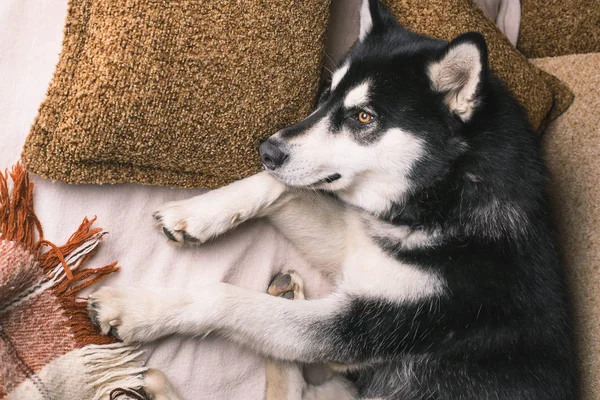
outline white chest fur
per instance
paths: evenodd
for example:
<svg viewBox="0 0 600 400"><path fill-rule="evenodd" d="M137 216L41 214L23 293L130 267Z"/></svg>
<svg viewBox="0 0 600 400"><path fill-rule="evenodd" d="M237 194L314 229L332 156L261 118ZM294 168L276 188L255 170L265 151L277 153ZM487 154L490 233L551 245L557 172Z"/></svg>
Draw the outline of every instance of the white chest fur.
<svg viewBox="0 0 600 400"><path fill-rule="evenodd" d="M432 273L423 270L415 266L400 262L384 252L368 235L361 217L355 213L348 213L347 228L347 240L348 246L342 269L342 278L339 290L344 293L366 297L383 299L394 302L410 302L426 297L438 295L443 291L444 284L440 277Z"/></svg>

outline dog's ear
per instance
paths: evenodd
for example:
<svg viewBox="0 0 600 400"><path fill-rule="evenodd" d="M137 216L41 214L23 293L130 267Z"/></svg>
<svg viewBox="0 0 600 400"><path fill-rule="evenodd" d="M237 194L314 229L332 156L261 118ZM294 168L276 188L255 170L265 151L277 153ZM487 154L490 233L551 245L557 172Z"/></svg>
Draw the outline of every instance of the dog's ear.
<svg viewBox="0 0 600 400"><path fill-rule="evenodd" d="M468 121L480 100L480 87L487 72L487 46L484 38L480 33L470 32L459 36L449 43L439 57L429 64L427 72L434 90L444 94L444 100L451 111L464 121Z"/></svg>
<svg viewBox="0 0 600 400"><path fill-rule="evenodd" d="M381 34L391 27L397 27L399 26L394 16L381 4L379 0L362 0L360 12L360 22L359 41L364 41L364 39L372 34Z"/></svg>

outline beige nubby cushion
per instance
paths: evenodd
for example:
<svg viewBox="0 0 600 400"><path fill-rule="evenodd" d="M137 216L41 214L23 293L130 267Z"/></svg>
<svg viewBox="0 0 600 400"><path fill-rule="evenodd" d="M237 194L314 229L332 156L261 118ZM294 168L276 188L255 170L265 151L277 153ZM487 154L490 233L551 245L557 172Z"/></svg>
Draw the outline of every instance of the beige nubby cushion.
<svg viewBox="0 0 600 400"><path fill-rule="evenodd" d="M215 187L249 175L261 169L257 149L260 140L307 115L313 106L320 75L322 51L328 16L328 2L319 0L287 1L171 0L70 0L62 52L55 74L23 150L22 159L30 170L45 177L74 183L135 182L165 185Z"/></svg>
<svg viewBox="0 0 600 400"><path fill-rule="evenodd" d="M575 92L575 99L569 110L550 125L544 135L544 146L550 174L550 191L556 226L559 236L559 248L566 271L572 297L575 316L575 331L579 349L580 366L582 378L582 400L600 400L600 168L600 75L597 70L600 65L600 53L591 53L533 60L534 64L563 80Z"/></svg>

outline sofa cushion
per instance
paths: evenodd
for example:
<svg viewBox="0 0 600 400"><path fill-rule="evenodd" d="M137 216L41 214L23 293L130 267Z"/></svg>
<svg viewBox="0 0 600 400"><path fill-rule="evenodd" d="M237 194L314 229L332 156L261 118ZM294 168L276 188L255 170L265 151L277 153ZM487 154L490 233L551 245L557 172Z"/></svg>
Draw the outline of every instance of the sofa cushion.
<svg viewBox="0 0 600 400"><path fill-rule="evenodd" d="M570 108L559 118L550 125L544 135L544 147L551 177L549 187L559 239L559 247L564 263L572 297L576 322L574 327L578 342L582 379L582 399L597 400L600 396L600 302L600 108L600 75L597 70L600 63L600 53L583 54L533 60L534 64L550 73L554 74L570 86L576 97Z"/></svg>
<svg viewBox="0 0 600 400"><path fill-rule="evenodd" d="M519 50L529 58L554 56L594 52L600 52L600 3L596 0L521 0L521 26L517 46Z"/></svg>

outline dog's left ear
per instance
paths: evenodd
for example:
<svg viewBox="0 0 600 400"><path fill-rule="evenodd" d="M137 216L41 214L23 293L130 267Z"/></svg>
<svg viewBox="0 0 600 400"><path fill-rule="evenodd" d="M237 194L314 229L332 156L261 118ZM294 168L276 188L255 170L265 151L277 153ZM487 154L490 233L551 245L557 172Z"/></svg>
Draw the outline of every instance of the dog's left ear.
<svg viewBox="0 0 600 400"><path fill-rule="evenodd" d="M427 72L434 90L444 94L444 99L451 112L455 114L465 122L469 120L480 99L480 86L487 73L487 46L484 38L480 33L470 32L459 36L449 43L438 59L429 64Z"/></svg>
<svg viewBox="0 0 600 400"><path fill-rule="evenodd" d="M360 20L359 41L363 41L372 34L383 34L388 29L392 27L399 27L399 26L394 16L387 10L385 6L381 4L379 0L362 0L360 12Z"/></svg>

